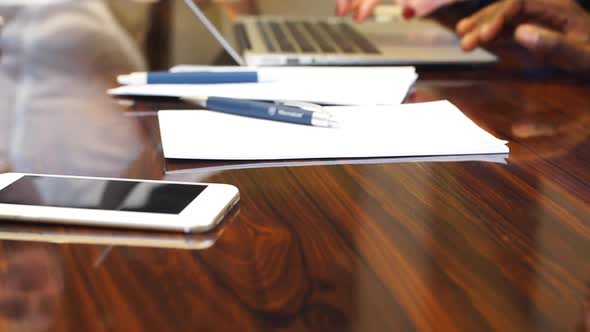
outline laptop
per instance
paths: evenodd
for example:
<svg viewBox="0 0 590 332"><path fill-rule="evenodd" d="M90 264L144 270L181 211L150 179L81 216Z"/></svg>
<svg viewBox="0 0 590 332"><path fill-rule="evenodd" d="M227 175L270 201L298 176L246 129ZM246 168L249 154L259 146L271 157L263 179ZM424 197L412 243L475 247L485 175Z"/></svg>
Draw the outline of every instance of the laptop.
<svg viewBox="0 0 590 332"><path fill-rule="evenodd" d="M358 24L348 18L324 17L242 16L232 25L232 36L225 36L210 21L193 0L184 0L187 6L238 64L250 66L342 65L402 65L481 64L493 63L497 60L496 56L480 48L468 53L464 52L460 47L460 41L456 34L434 21L423 19L407 21L401 19L390 22L369 22Z"/></svg>

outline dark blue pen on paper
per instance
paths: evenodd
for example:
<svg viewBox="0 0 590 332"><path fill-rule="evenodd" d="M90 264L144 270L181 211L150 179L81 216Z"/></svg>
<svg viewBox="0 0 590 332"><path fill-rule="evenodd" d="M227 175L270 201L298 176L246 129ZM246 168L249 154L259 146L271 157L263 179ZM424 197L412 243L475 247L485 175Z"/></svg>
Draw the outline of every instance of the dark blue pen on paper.
<svg viewBox="0 0 590 332"><path fill-rule="evenodd" d="M262 73L258 71L200 71L198 72L139 72L118 76L117 80L119 84L124 85L166 84L212 84L235 83L256 83L276 81L276 77L267 73Z"/></svg>
<svg viewBox="0 0 590 332"><path fill-rule="evenodd" d="M232 98L214 97L183 97L182 99L191 103L194 103L209 110L235 115L295 124L330 128L337 127L337 122L333 120L331 114L321 110L321 106L310 104L315 106L313 111L306 109L302 106L289 105L288 103L275 103ZM302 105L302 103L297 103L294 105Z"/></svg>

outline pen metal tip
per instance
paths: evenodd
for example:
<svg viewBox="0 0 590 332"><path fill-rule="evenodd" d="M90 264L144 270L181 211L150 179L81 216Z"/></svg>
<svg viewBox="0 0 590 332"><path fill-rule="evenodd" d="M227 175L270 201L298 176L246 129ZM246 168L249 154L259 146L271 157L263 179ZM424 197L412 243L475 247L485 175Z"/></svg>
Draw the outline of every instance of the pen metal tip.
<svg viewBox="0 0 590 332"><path fill-rule="evenodd" d="M315 118L315 116L312 120L312 124L313 126L329 128L339 128L339 123L335 120L330 119L326 118Z"/></svg>
<svg viewBox="0 0 590 332"><path fill-rule="evenodd" d="M204 107L206 106L207 98L208 97L200 96L184 96L186 97L181 97L180 99L187 102L196 104Z"/></svg>

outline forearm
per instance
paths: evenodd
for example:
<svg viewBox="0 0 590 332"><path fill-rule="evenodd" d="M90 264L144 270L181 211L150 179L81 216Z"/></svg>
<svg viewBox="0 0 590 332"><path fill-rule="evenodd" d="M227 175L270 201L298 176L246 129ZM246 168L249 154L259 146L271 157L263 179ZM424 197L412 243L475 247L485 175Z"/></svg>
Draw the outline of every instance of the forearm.
<svg viewBox="0 0 590 332"><path fill-rule="evenodd" d="M471 0L473 3L473 5L479 8L486 6L492 3L498 1L496 0ZM577 0L578 3L583 7L588 10L590 10L590 0Z"/></svg>

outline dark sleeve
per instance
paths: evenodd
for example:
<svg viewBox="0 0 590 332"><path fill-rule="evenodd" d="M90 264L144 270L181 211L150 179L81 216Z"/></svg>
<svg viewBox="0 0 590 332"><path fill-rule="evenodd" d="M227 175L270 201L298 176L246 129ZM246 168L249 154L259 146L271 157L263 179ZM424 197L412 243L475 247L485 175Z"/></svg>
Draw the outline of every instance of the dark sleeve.
<svg viewBox="0 0 590 332"><path fill-rule="evenodd" d="M494 2L497 2L494 0L476 0L477 5L480 7L486 6Z"/></svg>
<svg viewBox="0 0 590 332"><path fill-rule="evenodd" d="M475 5L479 8L486 6L496 1L497 0L475 0ZM578 3L587 10L590 10L590 0L577 0Z"/></svg>

